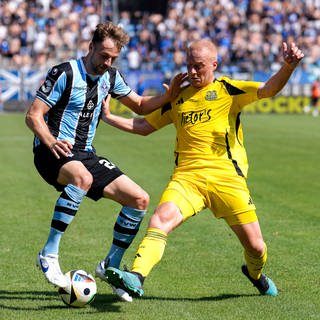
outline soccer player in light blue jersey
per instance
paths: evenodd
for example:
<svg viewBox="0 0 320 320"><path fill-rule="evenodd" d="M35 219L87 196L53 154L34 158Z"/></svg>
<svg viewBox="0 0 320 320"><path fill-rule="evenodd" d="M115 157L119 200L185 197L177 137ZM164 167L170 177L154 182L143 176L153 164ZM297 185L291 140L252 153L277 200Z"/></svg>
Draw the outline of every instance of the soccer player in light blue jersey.
<svg viewBox="0 0 320 320"><path fill-rule="evenodd" d="M105 157L98 156L92 144L101 117L102 100L109 94L138 114L148 114L176 97L185 75L180 74L171 82L170 86L164 85L165 91L163 95L155 96L141 96L132 91L120 73L112 64L119 55L122 48L130 39L123 29L109 22L97 25L89 46L88 54L76 60L71 60L52 67L48 72L46 78L40 87L26 115L26 124L35 134L33 149L35 167L44 180L61 192L56 202L47 241L38 254L37 263L49 282L56 286L65 287L67 283L58 263L59 246L62 236L74 218L85 195L96 201L102 198L110 198L123 206L115 222L112 245L104 260L96 266L96 275L106 281L104 272L107 267L119 267L124 252L129 247L138 231L141 222L145 214L149 201L149 196L144 190L121 171L118 167Z"/></svg>

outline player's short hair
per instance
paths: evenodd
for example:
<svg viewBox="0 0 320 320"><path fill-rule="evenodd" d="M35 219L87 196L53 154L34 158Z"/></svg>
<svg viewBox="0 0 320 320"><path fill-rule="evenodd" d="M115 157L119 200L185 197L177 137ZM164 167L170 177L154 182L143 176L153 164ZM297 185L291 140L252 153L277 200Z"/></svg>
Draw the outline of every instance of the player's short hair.
<svg viewBox="0 0 320 320"><path fill-rule="evenodd" d="M217 60L217 46L214 41L213 41L210 39L205 38L205 39L196 40L190 43L187 48L187 56L195 49L204 51L204 50L210 54L215 61Z"/></svg>
<svg viewBox="0 0 320 320"><path fill-rule="evenodd" d="M100 43L104 41L104 40L108 38L113 40L119 50L128 43L130 38L129 37L122 28L113 24L113 23L109 21L104 23L100 23L97 25L92 38L92 43Z"/></svg>

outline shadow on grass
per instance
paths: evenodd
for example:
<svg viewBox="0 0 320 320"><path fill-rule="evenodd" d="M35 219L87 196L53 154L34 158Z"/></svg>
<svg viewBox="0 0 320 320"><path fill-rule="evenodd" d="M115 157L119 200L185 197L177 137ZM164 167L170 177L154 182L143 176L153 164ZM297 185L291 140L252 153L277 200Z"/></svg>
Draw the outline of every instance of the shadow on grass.
<svg viewBox="0 0 320 320"><path fill-rule="evenodd" d="M58 293L53 291L34 291L24 290L16 291L0 290L0 309L6 310L21 311L33 311L58 310L66 310L70 308L61 301ZM72 308L72 309L81 311L92 312L94 309L98 312L119 312L121 308L117 305L113 305L119 301L117 297L112 294L97 294L94 300L89 307L83 308ZM44 302L47 305L43 305Z"/></svg>
<svg viewBox="0 0 320 320"><path fill-rule="evenodd" d="M66 310L69 308L63 304L57 292L51 291L12 291L0 290L0 309L16 311L35 311L42 312L48 310ZM118 298L112 294L97 294L94 301L87 308L72 308L80 313L105 312L121 312L121 307ZM188 297L170 297L146 296L142 298L136 299L138 300L177 301L190 301L194 302L211 301L219 301L231 299L235 299L245 297L256 297L260 294L223 294L216 296L194 297L196 298Z"/></svg>
<svg viewBox="0 0 320 320"><path fill-rule="evenodd" d="M164 297L150 296L146 296L140 299L147 300L154 300L173 301L191 301L195 302L200 301L220 301L224 300L240 298L245 297L256 297L261 295L259 294L221 294L217 296L195 297L197 298L170 297Z"/></svg>

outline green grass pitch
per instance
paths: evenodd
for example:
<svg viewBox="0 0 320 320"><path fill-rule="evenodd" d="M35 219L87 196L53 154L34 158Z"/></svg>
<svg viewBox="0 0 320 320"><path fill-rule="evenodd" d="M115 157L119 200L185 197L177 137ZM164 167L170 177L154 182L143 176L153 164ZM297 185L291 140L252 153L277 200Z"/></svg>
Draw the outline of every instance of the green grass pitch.
<svg viewBox="0 0 320 320"><path fill-rule="evenodd" d="M32 133L25 127L23 114L0 114L1 221L0 226L0 319L69 319L158 320L259 319L319 319L320 309L320 284L319 280L320 242L319 196L320 184L320 118L302 115L243 115L242 119L250 166L248 182L268 247L269 258L265 271L275 282L281 291L277 298L259 296L257 292L241 273L240 268L243 261L242 250L235 237L223 221L216 220L207 209L169 235L167 248L162 261L155 268L145 283L145 297L130 304L117 301L106 284L97 280L98 292L95 300L89 307L81 309L70 309L63 304L54 288L46 282L35 266L35 258L46 239L53 209L58 193L41 180L33 166L32 153ZM173 161L174 129L168 127L148 137L129 135L101 123L95 143L99 154L105 155L148 191L151 197L150 209L137 237L122 261L130 267L137 246L144 234L148 220L172 171ZM108 200L95 202L85 198L74 221L61 241L60 261L62 270L83 269L93 274L96 263L104 257L111 243L113 226L120 206Z"/></svg>

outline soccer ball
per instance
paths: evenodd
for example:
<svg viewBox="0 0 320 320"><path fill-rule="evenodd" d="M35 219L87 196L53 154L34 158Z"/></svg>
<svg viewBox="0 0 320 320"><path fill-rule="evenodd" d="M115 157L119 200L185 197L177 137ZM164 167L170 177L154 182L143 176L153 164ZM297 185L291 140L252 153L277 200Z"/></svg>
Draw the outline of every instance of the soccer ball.
<svg viewBox="0 0 320 320"><path fill-rule="evenodd" d="M97 290L96 284L95 280L91 274L89 274L83 270L71 270L66 273L65 276L67 279L68 283L67 287L58 289L58 292L63 302L67 305L73 307L84 307L89 304L94 300Z"/></svg>

